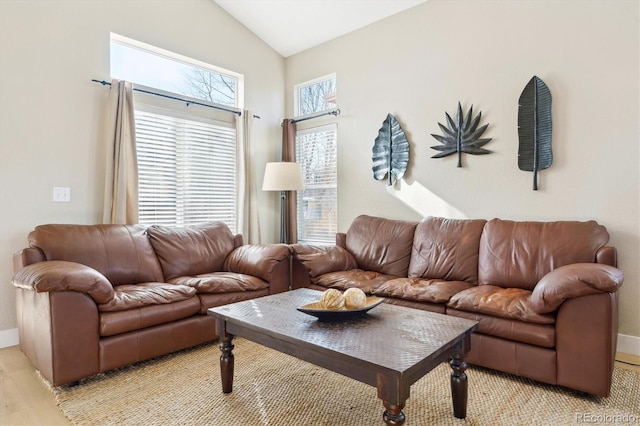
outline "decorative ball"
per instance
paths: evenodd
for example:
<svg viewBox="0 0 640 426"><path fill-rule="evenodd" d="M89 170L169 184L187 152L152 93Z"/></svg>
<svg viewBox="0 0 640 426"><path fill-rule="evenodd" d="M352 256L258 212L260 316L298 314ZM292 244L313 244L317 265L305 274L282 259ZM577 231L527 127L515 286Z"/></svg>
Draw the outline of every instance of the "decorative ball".
<svg viewBox="0 0 640 426"><path fill-rule="evenodd" d="M339 310L344 308L345 303L344 298L342 294L339 290L335 289L328 289L322 293L321 297L320 302L324 309L333 310Z"/></svg>
<svg viewBox="0 0 640 426"><path fill-rule="evenodd" d="M365 306L366 300L366 295L361 289L357 288L349 288L343 294L345 306L346 309L359 309Z"/></svg>

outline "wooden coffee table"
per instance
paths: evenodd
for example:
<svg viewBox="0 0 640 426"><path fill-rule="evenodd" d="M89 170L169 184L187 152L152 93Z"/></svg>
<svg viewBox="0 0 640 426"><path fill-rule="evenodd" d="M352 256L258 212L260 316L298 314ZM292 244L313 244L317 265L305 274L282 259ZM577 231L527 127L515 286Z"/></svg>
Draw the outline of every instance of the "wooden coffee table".
<svg viewBox="0 0 640 426"><path fill-rule="evenodd" d="M466 418L467 382L465 356L470 348L470 337L478 322L384 303L360 317L326 322L298 311L296 308L319 300L321 292L308 289L300 289L287 292L209 309L208 314L216 318L221 350L220 363L223 393L232 393L234 361L232 338L239 336L297 358L376 387L385 408L383 418L387 425L402 425L405 420L403 409L410 394L410 386L441 363L448 360L452 368L451 383L454 417Z"/></svg>

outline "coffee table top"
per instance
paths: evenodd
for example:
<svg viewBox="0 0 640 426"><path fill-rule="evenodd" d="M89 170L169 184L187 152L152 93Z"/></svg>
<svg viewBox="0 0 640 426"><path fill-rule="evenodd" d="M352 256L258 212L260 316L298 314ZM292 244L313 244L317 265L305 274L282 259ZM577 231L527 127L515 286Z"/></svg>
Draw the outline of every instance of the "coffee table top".
<svg viewBox="0 0 640 426"><path fill-rule="evenodd" d="M295 355L296 346L317 352L320 358L324 352L329 358L339 356L341 361L347 363L353 361L359 364L368 364L378 369L391 371L397 374L410 373L412 369L424 369L425 365L440 361L476 329L478 322L416 309L382 303L361 317L328 322L319 321L315 317L299 312L296 308L319 300L322 292L309 289L300 289L208 309L208 314L225 321L228 333L243 336L243 332L251 334L250 339L276 348ZM275 339L280 343L276 346L269 343ZM266 339L259 339L262 334Z"/></svg>

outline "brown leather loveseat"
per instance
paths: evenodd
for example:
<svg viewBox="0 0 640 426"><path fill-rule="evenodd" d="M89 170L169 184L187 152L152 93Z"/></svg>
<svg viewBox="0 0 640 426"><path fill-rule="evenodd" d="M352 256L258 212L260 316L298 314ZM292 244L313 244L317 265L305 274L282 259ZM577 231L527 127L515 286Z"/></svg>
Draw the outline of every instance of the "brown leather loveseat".
<svg viewBox="0 0 640 426"><path fill-rule="evenodd" d="M616 249L606 245L610 237L605 227L594 222L518 222L503 220L459 220L429 217L418 223L359 215L346 232L337 234L336 245L327 247L294 245L294 287L309 287L317 289L359 287L367 293L386 298L386 302L477 320L480 326L473 335L467 361L474 364L602 396L609 396L617 338L617 291L623 280L623 275L617 268Z"/></svg>
<svg viewBox="0 0 640 426"><path fill-rule="evenodd" d="M225 224L218 222L184 228L146 227L139 225L45 225L36 227L28 236L29 246L13 256L15 273L12 282L16 288L17 310L20 347L34 366L55 386L71 383L95 374L216 339L215 321L205 313L208 308L288 290L290 247L281 244L261 245L244 245L240 235L233 235Z"/></svg>

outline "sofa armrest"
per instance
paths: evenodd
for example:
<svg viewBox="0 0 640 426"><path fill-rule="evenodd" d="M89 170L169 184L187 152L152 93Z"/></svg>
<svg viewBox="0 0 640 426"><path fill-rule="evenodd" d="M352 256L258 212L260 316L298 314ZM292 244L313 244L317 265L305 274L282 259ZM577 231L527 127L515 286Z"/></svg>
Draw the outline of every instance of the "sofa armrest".
<svg viewBox="0 0 640 426"><path fill-rule="evenodd" d="M596 260L595 258L596 263L609 265L617 268L617 249L612 246L602 246L596 253Z"/></svg>
<svg viewBox="0 0 640 426"><path fill-rule="evenodd" d="M614 365L618 332L618 292L608 293L604 292L566 300L559 308L556 320L556 342L557 384L563 386L604 397L609 397Z"/></svg>
<svg viewBox="0 0 640 426"><path fill-rule="evenodd" d="M16 301L20 348L37 370L54 386L61 386L95 374L100 373L99 334L99 313L96 303L87 294L74 291L36 292L16 287Z"/></svg>
<svg viewBox="0 0 640 426"><path fill-rule="evenodd" d="M291 289L308 288L312 286L311 279L309 271L296 257L292 255L291 266Z"/></svg>
<svg viewBox="0 0 640 426"><path fill-rule="evenodd" d="M24 267L31 264L39 262L45 261L46 259L44 255L40 249L35 247L29 247L21 250L13 255L13 272L15 273Z"/></svg>
<svg viewBox="0 0 640 426"><path fill-rule="evenodd" d="M309 272L310 277L314 278L321 275L331 272L349 270L357 268L357 264L355 259L352 254L345 249L339 246L319 246L299 245L297 244L292 246L294 256Z"/></svg>
<svg viewBox="0 0 640 426"><path fill-rule="evenodd" d="M274 270L278 264L285 260L287 261L291 253L289 246L282 244L248 244L235 248L227 257L224 264L224 270L231 272L250 275L258 277L268 282L271 282L271 277Z"/></svg>
<svg viewBox="0 0 640 426"><path fill-rule="evenodd" d="M611 293L616 292L623 281L624 276L622 272L612 266L592 263L579 263L560 267L546 274L536 285L530 297L529 301L534 311L538 313L547 313L554 312L566 299L572 299L587 295L606 292Z"/></svg>
<svg viewBox="0 0 640 426"><path fill-rule="evenodd" d="M75 291L85 293L91 297L98 304L105 303L114 298L114 289L106 277L91 267L79 263L57 260L40 262L29 265L19 270L12 278L12 284L16 287L37 292Z"/></svg>

